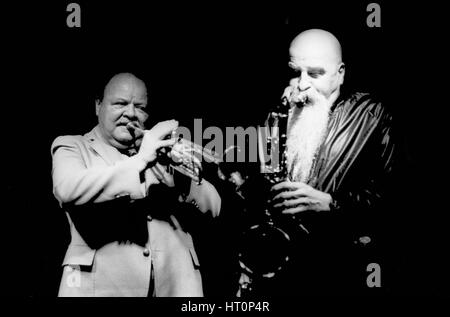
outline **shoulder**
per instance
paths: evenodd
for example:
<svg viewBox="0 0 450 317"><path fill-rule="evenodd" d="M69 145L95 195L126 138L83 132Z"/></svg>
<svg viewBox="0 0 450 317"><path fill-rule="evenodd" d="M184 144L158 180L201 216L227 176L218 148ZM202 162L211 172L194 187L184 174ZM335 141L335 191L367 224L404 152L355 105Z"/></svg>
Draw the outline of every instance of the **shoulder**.
<svg viewBox="0 0 450 317"><path fill-rule="evenodd" d="M360 116L368 116L375 119L391 118L391 114L385 106L384 106L382 101L379 97L369 93L357 92L348 96L341 101L342 106L340 107L342 110L350 115L352 114Z"/></svg>
<svg viewBox="0 0 450 317"><path fill-rule="evenodd" d="M56 150L61 147L79 148L87 146L88 144L96 139L96 135L95 131L96 127L95 126L92 130L87 133L83 135L65 135L56 137L52 143L51 148L51 150L52 156Z"/></svg>
<svg viewBox="0 0 450 317"><path fill-rule="evenodd" d="M53 155L56 151L57 150L62 147L74 148L78 148L82 146L86 141L85 137L81 135L63 135L65 136L60 136L56 137L52 143L51 148L51 154Z"/></svg>

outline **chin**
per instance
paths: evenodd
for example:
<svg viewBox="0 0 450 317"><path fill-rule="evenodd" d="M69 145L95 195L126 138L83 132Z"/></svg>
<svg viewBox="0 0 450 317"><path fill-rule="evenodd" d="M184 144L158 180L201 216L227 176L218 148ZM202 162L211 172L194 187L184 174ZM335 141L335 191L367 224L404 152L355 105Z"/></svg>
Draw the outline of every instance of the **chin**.
<svg viewBox="0 0 450 317"><path fill-rule="evenodd" d="M123 143L128 143L132 141L132 137L130 133L128 131L126 132L120 132L116 133L114 137L118 142Z"/></svg>

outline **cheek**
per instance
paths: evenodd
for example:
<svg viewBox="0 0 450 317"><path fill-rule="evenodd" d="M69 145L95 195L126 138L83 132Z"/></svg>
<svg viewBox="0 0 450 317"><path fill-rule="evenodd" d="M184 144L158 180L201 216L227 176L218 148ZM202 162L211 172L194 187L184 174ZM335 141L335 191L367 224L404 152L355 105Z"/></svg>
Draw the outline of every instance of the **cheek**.
<svg viewBox="0 0 450 317"><path fill-rule="evenodd" d="M107 126L108 129L113 130L115 129L117 121L120 119L121 115L121 113L120 112L110 111L106 113L105 113L103 117L103 119L105 126Z"/></svg>
<svg viewBox="0 0 450 317"><path fill-rule="evenodd" d="M144 124L147 120L148 118L148 114L144 113L138 113L137 116L138 120L141 125L145 125Z"/></svg>
<svg viewBox="0 0 450 317"><path fill-rule="evenodd" d="M327 89L329 85L328 86L328 81L322 80L316 80L313 84L313 86L316 91L317 92L322 95L326 93L328 89Z"/></svg>
<svg viewBox="0 0 450 317"><path fill-rule="evenodd" d="M112 111L108 113L107 118L108 121L110 125L116 125L117 122L121 119L123 112L121 111Z"/></svg>
<svg viewBox="0 0 450 317"><path fill-rule="evenodd" d="M340 77L337 73L335 76L331 77L329 82L330 84L331 89L334 90L339 86L340 78Z"/></svg>
<svg viewBox="0 0 450 317"><path fill-rule="evenodd" d="M336 90L337 86L337 79L335 78L328 78L327 80L323 80L318 83L317 82L316 88L319 93L327 97L328 97Z"/></svg>

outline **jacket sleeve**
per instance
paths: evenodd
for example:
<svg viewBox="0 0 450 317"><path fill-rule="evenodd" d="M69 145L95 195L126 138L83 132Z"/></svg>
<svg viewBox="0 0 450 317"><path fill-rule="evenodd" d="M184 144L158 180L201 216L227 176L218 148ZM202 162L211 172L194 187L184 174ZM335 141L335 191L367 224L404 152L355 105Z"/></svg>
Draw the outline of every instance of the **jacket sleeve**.
<svg viewBox="0 0 450 317"><path fill-rule="evenodd" d="M198 184L192 180L189 194L186 201L195 203L200 211L204 213L210 212L214 218L220 214L222 201L220 196L218 192L214 186L209 182L205 180L202 180L201 184Z"/></svg>
<svg viewBox="0 0 450 317"><path fill-rule="evenodd" d="M141 198L145 195L141 188L140 173L141 163L132 158L117 162L110 166L99 166L87 168L82 155L82 143L80 137L70 136L63 136L55 139L51 147L52 161L52 169L53 191L55 196L61 205L66 204L80 205L90 202L101 202L111 200L121 196L129 195L133 199Z"/></svg>

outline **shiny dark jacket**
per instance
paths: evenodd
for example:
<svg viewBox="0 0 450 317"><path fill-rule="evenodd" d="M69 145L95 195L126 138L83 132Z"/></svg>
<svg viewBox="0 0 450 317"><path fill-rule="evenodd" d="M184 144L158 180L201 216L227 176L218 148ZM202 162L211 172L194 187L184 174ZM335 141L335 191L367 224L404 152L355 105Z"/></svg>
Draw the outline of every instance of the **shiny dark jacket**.
<svg viewBox="0 0 450 317"><path fill-rule="evenodd" d="M318 155L309 184L319 190L329 193L334 200L331 210L331 216L324 222L328 225L319 226L317 230L336 235L346 240L356 243L371 241L383 231L381 227L391 199L394 166L396 161L396 149L393 132L393 117L382 104L374 100L368 93L357 93L346 97L341 97L332 108L326 138L319 150Z"/></svg>

